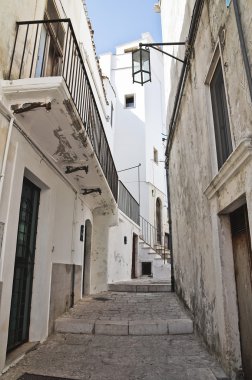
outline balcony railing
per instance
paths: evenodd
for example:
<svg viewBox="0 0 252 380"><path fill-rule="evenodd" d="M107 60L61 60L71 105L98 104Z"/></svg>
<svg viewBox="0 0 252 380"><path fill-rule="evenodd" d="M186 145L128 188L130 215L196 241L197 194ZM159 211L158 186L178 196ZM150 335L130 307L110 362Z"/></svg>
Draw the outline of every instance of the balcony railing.
<svg viewBox="0 0 252 380"><path fill-rule="evenodd" d="M139 225L139 203L135 200L131 194L123 184L120 180L119 182L119 186L118 191L119 192L118 199L118 205L119 209L123 212L132 220L137 224Z"/></svg>
<svg viewBox="0 0 252 380"><path fill-rule="evenodd" d="M17 22L17 28L8 79L10 80L39 77L62 76L64 79L70 94L79 116L90 139L92 145L114 197L117 201L118 185L118 177L112 156L95 99L85 67L80 49L70 19L58 19L56 20L50 20L28 21Z"/></svg>
<svg viewBox="0 0 252 380"><path fill-rule="evenodd" d="M155 244L156 245L157 243L157 231L156 227L155 227L144 218L141 215L140 217L141 235L142 240L148 245L155 250L156 250Z"/></svg>

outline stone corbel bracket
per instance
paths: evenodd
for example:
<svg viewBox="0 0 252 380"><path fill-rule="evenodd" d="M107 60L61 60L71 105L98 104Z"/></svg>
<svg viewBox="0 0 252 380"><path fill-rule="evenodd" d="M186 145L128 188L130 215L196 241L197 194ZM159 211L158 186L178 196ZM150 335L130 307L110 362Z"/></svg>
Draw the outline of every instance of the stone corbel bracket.
<svg viewBox="0 0 252 380"><path fill-rule="evenodd" d="M245 137L239 144L236 148L228 158L218 173L213 179L205 190L204 193L209 200L213 198L216 194L229 180L241 170L242 166L246 164L252 157L252 137Z"/></svg>

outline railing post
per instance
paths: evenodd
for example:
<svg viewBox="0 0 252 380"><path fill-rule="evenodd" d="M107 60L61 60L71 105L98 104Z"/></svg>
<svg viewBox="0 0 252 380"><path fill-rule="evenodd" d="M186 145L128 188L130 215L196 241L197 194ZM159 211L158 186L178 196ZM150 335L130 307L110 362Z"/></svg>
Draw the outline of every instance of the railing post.
<svg viewBox="0 0 252 380"><path fill-rule="evenodd" d="M22 70L24 57L26 44L27 43L27 39L29 28L29 24L27 24L27 27L26 32L24 45L22 57L20 68L19 75L19 79L21 78L21 74Z"/></svg>
<svg viewBox="0 0 252 380"><path fill-rule="evenodd" d="M33 52L31 65L30 74L30 78L31 78L33 67L35 53L37 42L38 30L39 24L37 24L36 31L35 40Z"/></svg>
<svg viewBox="0 0 252 380"><path fill-rule="evenodd" d="M12 68L14 57L16 45L17 39L19 28L19 24L17 24L17 28L16 32L14 45L12 54L10 67L8 79L10 80L11 78L11 74Z"/></svg>

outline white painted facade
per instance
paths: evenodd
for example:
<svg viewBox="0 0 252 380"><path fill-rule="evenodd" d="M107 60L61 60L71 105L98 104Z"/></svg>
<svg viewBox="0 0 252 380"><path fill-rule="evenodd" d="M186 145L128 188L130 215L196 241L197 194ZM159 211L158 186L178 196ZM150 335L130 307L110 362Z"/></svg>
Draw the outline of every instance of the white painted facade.
<svg viewBox="0 0 252 380"><path fill-rule="evenodd" d="M113 148L113 135L110 123L111 101L115 103L115 93L102 82L94 49L91 26L81 0L70 2L66 0L55 0L59 18L70 18L90 85L94 102L91 111L91 104L87 114L89 118L83 123L81 112L80 100L73 89L71 94L66 81L61 75L53 76L34 77L34 67L30 77L30 72L35 34L28 34L21 79L18 79L18 70L24 43L17 39L11 80L8 79L17 21L43 20L47 2L28 0L21 2L3 0L1 4L5 11L0 14L0 171L0 340L0 373L5 366L14 273L22 187L24 177L40 189L34 268L31 297L31 310L28 314L30 321L28 325L29 332L24 341L43 341L54 328L54 320L65 311L85 293L95 293L106 290L108 282L130 278L130 266L132 262L132 248L133 234L139 236L139 228L131 219L119 212L116 197L117 178L115 170L111 181L111 171L105 172L104 159L109 160L111 156L106 141ZM103 124L105 135L99 126L97 138L101 145L95 148L96 141L92 134L87 132L88 126L94 129L99 124ZM81 170L67 174L68 167L75 168L79 166L88 166L88 172ZM88 195L82 195L83 189L89 190L100 188L102 194L95 192ZM128 265L116 260L117 252L123 255ZM33 56L38 60L38 42ZM17 113L12 111L23 107L25 112ZM69 66L65 73L66 79L71 71ZM110 160L110 170L113 170L113 160ZM127 244L124 244L124 236L127 236ZM99 154L104 149L105 157ZM39 39L42 29L38 28ZM79 79L84 80L83 72ZM86 244L88 235L90 244ZM75 79L81 71L80 67ZM50 102L50 108L45 108ZM29 110L30 105L35 107Z"/></svg>
<svg viewBox="0 0 252 380"><path fill-rule="evenodd" d="M140 42L145 43L153 42L152 38L149 33L144 33L141 39L118 46L115 54L108 53L101 56L100 59L103 75L108 78L116 94L116 112L114 116L115 123L112 127L113 131L113 146L114 156L120 179L140 205L140 215L155 228L157 227L156 214L156 203L159 198L161 203L162 245L164 244L164 234L168 233L167 216L166 180L164 166L164 154L165 144L162 140L166 134L164 113L163 58L162 54L152 49L150 50L151 56L152 81L143 86L132 83L132 49L138 48ZM140 268L142 261L152 262L153 269L151 273L157 275L160 262L156 268L157 260L161 258L153 249L147 248L148 253L146 258L146 250L140 243L138 259ZM126 104L126 98L132 96L135 102L129 108ZM138 168L122 171L128 168L135 167L140 164L140 178L138 178ZM138 268L136 273L141 274L142 270ZM154 149L156 156L154 161Z"/></svg>
<svg viewBox="0 0 252 380"><path fill-rule="evenodd" d="M201 3L201 13L197 25L197 29L186 80L183 89L179 110L173 126L174 132L169 155L170 194L175 282L176 291L194 315L195 326L202 335L210 350L216 354L232 379L243 378L242 369L248 371L251 356L252 338L251 330L252 304L251 282L247 281L247 269L251 267L252 210L252 184L251 180L252 166L251 94L249 90L249 80L246 74L242 49L237 26L240 17L246 50L250 67L252 54L250 41L251 31L251 1L232 1L228 8L225 1L214 0L207 2L177 0L172 2L168 0L160 0L164 42L183 41L187 38L192 20L194 5ZM218 165L215 111L211 94L211 85L216 72L217 62L222 71L224 91L227 107L227 118L230 130L232 149L224 163ZM169 131L175 96L182 67L182 63L167 59L164 65L166 74L166 88L167 130ZM238 249L236 243L238 238L242 239L232 225L234 214L242 208L247 210L247 221L243 231L246 236L247 245L246 250L239 239ZM176 55L184 59L183 48L173 50ZM252 366L244 378L252 378ZM235 7L238 3L240 16L235 15ZM238 266L244 257L244 265L242 269ZM243 300L243 296L246 312L242 312ZM244 337L247 342L250 347L245 346ZM244 324L247 319L248 325L244 329ZM246 360L243 351L248 355Z"/></svg>

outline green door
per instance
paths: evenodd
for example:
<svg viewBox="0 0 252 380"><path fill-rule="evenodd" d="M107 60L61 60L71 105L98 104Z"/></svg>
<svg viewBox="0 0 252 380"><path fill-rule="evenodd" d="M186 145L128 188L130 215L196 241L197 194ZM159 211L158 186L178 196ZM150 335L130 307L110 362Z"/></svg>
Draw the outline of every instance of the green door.
<svg viewBox="0 0 252 380"><path fill-rule="evenodd" d="M31 304L33 278L34 260L35 256L37 227L38 213L40 193L40 189L26 178L24 178L23 183L22 194L20 208L18 229L15 262L13 282L11 307L9 325L8 345L7 350L9 351L22 344L23 343L28 341L29 337L30 312Z"/></svg>

